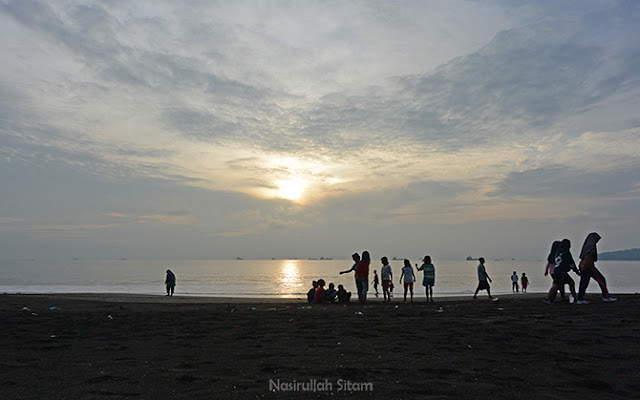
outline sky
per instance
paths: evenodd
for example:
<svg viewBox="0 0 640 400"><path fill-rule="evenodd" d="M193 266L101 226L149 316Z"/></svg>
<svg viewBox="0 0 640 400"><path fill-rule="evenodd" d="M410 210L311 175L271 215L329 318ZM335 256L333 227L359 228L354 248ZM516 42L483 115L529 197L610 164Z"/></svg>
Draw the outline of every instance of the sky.
<svg viewBox="0 0 640 400"><path fill-rule="evenodd" d="M492 258L545 259L551 243L565 237L573 240L575 253L589 232L601 233L600 252L640 246L640 1L385 1L72 1L0 0L0 258L114 258L199 259L317 257L349 258L351 253L369 250L374 258L432 256L434 260L484 256Z"/></svg>

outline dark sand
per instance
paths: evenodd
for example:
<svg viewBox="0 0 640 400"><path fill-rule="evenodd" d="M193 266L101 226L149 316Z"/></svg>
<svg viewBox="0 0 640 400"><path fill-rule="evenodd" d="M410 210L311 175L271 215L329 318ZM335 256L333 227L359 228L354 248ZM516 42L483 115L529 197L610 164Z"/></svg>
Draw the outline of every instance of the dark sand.
<svg viewBox="0 0 640 400"><path fill-rule="evenodd" d="M542 304L542 295L507 296L492 304L484 294L480 300L443 299L434 303L401 304L396 297L390 306L377 302L366 305L319 305L311 307L301 300L270 301L257 299L240 300L122 295L0 295L0 399L304 399L327 398L414 399L624 399L640 398L640 295L619 296L618 303L603 303L599 297L590 297L592 305ZM334 392L269 392L269 380L291 383L328 380ZM364 390L373 385L373 391L339 391L339 380L348 381ZM48 311L54 305L61 310Z"/></svg>

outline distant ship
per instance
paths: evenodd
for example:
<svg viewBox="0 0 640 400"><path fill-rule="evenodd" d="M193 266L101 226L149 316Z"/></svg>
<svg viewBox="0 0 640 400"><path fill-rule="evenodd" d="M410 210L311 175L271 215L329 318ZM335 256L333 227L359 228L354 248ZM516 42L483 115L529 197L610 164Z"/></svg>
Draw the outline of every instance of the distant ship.
<svg viewBox="0 0 640 400"><path fill-rule="evenodd" d="M477 260L477 259L470 257L472 256L467 256L466 259L468 261Z"/></svg>
<svg viewBox="0 0 640 400"><path fill-rule="evenodd" d="M243 260L243 258L241 257L237 257L236 260Z"/></svg>

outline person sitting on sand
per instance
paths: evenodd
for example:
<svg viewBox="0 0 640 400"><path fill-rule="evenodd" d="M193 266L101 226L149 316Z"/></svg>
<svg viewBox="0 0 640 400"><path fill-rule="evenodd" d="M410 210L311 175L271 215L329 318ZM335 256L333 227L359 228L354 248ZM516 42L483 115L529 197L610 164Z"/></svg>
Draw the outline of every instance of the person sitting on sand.
<svg viewBox="0 0 640 400"><path fill-rule="evenodd" d="M352 253L352 259L354 262L353 266L349 269L344 271L340 271L339 274L341 275L347 273L354 272L354 275L358 297L360 298L362 291L362 287L357 275L355 272L359 263L361 259L360 255L358 253L354 253L353 255Z"/></svg>
<svg viewBox="0 0 640 400"><path fill-rule="evenodd" d="M333 283L330 283L328 289L324 291L324 301L328 303L332 303L336 301L337 292Z"/></svg>
<svg viewBox="0 0 640 400"><path fill-rule="evenodd" d="M413 285L415 281L415 277L411 263L408 259L405 259L400 278L400 283L403 283L403 277L404 279L404 302L406 302L407 294L407 290L410 289L411 297L411 302L413 302Z"/></svg>
<svg viewBox="0 0 640 400"><path fill-rule="evenodd" d="M433 288L435 284L435 266L432 264L431 257L428 255L423 258L423 264L418 269L418 271L423 271L423 286L425 286L425 293L428 302L429 300L429 295L431 295L431 302L433 302Z"/></svg>
<svg viewBox="0 0 640 400"><path fill-rule="evenodd" d="M574 299L578 298L575 291L575 282L569 275L569 271L573 270L577 275L581 275L575 263L570 251L571 243L569 239L563 239L556 253L555 259L554 278L554 282L544 302L548 304L555 302L555 299L558 288L568 284L571 293Z"/></svg>
<svg viewBox="0 0 640 400"><path fill-rule="evenodd" d="M375 291L375 296L378 297L379 295L378 287L379 283L379 277L376 270L374 270L374 275L373 286L376 292Z"/></svg>
<svg viewBox="0 0 640 400"><path fill-rule="evenodd" d="M528 277L527 277L525 272L523 272L522 275L521 280L522 288L522 292L525 293L527 292L527 288L529 283Z"/></svg>
<svg viewBox="0 0 640 400"><path fill-rule="evenodd" d="M318 286L318 282L317 281L313 281L312 284L312 288L308 291L307 295L308 303L312 303L314 302L315 292Z"/></svg>
<svg viewBox="0 0 640 400"><path fill-rule="evenodd" d="M595 263L597 260L597 251L596 244L601 238L599 234L595 232L591 232L586 238L581 251L580 256L581 260L579 268L581 272L581 278L579 286L578 299L577 304L589 304L585 299L586 290L590 280L592 277L598 284L602 292L603 301L608 302L618 301L616 298L611 297L606 285L606 281L604 277L596 267Z"/></svg>
<svg viewBox="0 0 640 400"><path fill-rule="evenodd" d="M176 285L176 277L174 273L169 269L167 269L166 272L166 277L165 282L167 295L165 296L173 296L175 287Z"/></svg>
<svg viewBox="0 0 640 400"><path fill-rule="evenodd" d="M350 301L351 296L351 292L347 292L342 284L340 284L339 286L338 284L338 289L337 293L338 303L343 303L341 304L349 303Z"/></svg>
<svg viewBox="0 0 640 400"><path fill-rule="evenodd" d="M314 303L318 304L321 303L325 302L325 298L324 294L325 290L324 287L326 283L323 279L321 279L317 281L317 287L314 296Z"/></svg>
<svg viewBox="0 0 640 400"><path fill-rule="evenodd" d="M512 292L519 292L519 287L518 282L519 278L516 271L513 271L513 273L511 277L512 283Z"/></svg>
<svg viewBox="0 0 640 400"><path fill-rule="evenodd" d="M392 284L392 270L387 257L382 257L380 262L384 265L381 269L382 287L383 291L383 295L384 301L390 301L391 295L390 291L390 287Z"/></svg>
<svg viewBox="0 0 640 400"><path fill-rule="evenodd" d="M488 295L489 299L493 299L493 298L490 292L490 287L489 282L493 282L489 276L486 271L485 264L485 259L481 257L478 259L479 263L477 270L479 283L474 295L472 299L477 299L477 295L480 290L487 290Z"/></svg>

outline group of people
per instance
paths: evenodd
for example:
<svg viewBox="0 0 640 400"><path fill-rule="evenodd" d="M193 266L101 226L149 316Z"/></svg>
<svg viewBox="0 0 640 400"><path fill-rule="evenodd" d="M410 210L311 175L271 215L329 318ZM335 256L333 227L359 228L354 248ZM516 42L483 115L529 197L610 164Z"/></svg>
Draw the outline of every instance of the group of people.
<svg viewBox="0 0 640 400"><path fill-rule="evenodd" d="M598 233L592 232L587 236L582 247L579 257L581 261L577 267L570 251L571 243L569 239L564 239L553 243L547 259L547 263L544 276L551 275L553 283L544 301L549 304L555 302L556 297L559 292L563 301L567 300L565 295L564 288L568 284L571 295L568 300L572 304L577 298L577 304L586 304L590 303L585 299L586 290L592 277L597 282L600 287L602 293L603 301L608 302L612 302L618 300L611 296L607 288L606 281L601 272L596 268L595 263L598 259L596 246L601 237ZM579 289L577 295L575 289L575 282L568 273L572 271L580 277Z"/></svg>
<svg viewBox="0 0 640 400"><path fill-rule="evenodd" d="M353 272L358 295L358 302L366 303L369 286L370 253L364 250L361 255L355 252L352 256L354 263L350 269L343 271L339 271L340 275ZM313 282L314 286L307 294L308 301L315 303L336 302L344 303L350 301L351 292L346 292L341 284L334 297L331 283L328 290L323 289L325 283L323 279ZM422 283L426 288L427 301L433 302L433 288L435 284L435 267L431 261L431 257L427 255L422 259L423 263L419 268L416 263L416 268L424 274ZM387 302L391 301L393 289L393 272L388 257L382 257L380 261L382 265L380 272L384 301ZM399 281L404 287L404 302L406 302L408 293L410 293L410 301L413 302L413 289L416 277L410 261L405 258ZM377 297L379 280L378 273L374 271L373 284ZM340 294L341 288L345 292L341 298Z"/></svg>
<svg viewBox="0 0 640 400"><path fill-rule="evenodd" d="M519 279L518 275L516 271L513 271L513 273L511 277L512 285L512 291L515 293L519 292ZM522 286L522 292L525 293L527 292L527 288L529 283L528 277L527 277L525 272L523 272L521 277L520 279Z"/></svg>

